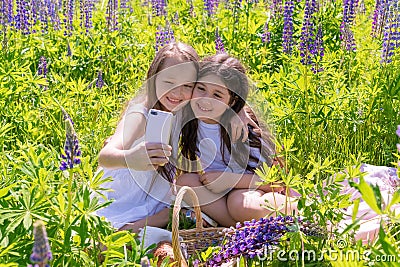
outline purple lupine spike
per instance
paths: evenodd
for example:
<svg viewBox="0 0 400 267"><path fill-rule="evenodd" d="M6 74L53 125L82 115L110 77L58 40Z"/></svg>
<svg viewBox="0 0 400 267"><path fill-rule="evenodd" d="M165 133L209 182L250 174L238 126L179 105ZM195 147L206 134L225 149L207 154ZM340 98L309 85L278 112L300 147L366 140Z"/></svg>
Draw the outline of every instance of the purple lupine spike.
<svg viewBox="0 0 400 267"><path fill-rule="evenodd" d="M174 33L170 25L167 20L166 26L164 27L163 27L159 25L157 28L156 35L155 48L156 52L165 45L167 44L175 41Z"/></svg>
<svg viewBox="0 0 400 267"><path fill-rule="evenodd" d="M47 62L45 57L43 56L41 56L39 61L37 73L39 75L46 79L47 77L47 70L48 72L47 66ZM43 86L41 85L39 86L45 90L47 90L47 86Z"/></svg>
<svg viewBox="0 0 400 267"><path fill-rule="evenodd" d="M219 0L203 0L204 2L204 9L207 13L209 17L211 17L215 14L219 4Z"/></svg>
<svg viewBox="0 0 400 267"><path fill-rule="evenodd" d="M66 131L66 138L64 146L64 154L61 155L62 160L59 168L63 171L68 169L72 169L75 165L77 165L81 163L80 157L81 155L81 151L79 145L78 139L76 133L74 129L72 120L68 114L63 108L62 110L64 117L64 119Z"/></svg>
<svg viewBox="0 0 400 267"><path fill-rule="evenodd" d="M376 37L380 35L383 26L382 11L382 4L383 0L376 0L375 7L373 15L372 24L372 28L371 35L374 37Z"/></svg>
<svg viewBox="0 0 400 267"><path fill-rule="evenodd" d="M47 75L47 62L45 57L41 55L38 68L38 75L42 75L45 79Z"/></svg>
<svg viewBox="0 0 400 267"><path fill-rule="evenodd" d="M395 48L399 46L399 39L398 41L400 27L399 22L399 14L397 5L398 5L397 1L391 0L386 0L384 8L383 6L386 19L383 34L382 50L381 59L381 63L388 63L392 62L392 57L394 53Z"/></svg>
<svg viewBox="0 0 400 267"><path fill-rule="evenodd" d="M89 32L89 29L93 28L92 17L93 13L93 9L94 1L92 0L86 0L85 3L84 8L85 16L85 24L86 32Z"/></svg>
<svg viewBox="0 0 400 267"><path fill-rule="evenodd" d="M400 139L400 125L397 126L396 134Z"/></svg>
<svg viewBox="0 0 400 267"><path fill-rule="evenodd" d="M63 19L64 27L64 35L67 36L72 36L72 31L74 30L73 23L73 18L75 10L74 0L67 0L64 2L65 6L63 9L65 13L64 14L64 21Z"/></svg>
<svg viewBox="0 0 400 267"><path fill-rule="evenodd" d="M280 16L282 12L282 0L272 0L271 3L270 8L271 12L271 16L274 17L280 17Z"/></svg>
<svg viewBox="0 0 400 267"><path fill-rule="evenodd" d="M108 0L108 2L106 12L106 18L108 29L111 32L118 30L118 13L117 15L118 7L118 0Z"/></svg>
<svg viewBox="0 0 400 267"><path fill-rule="evenodd" d="M343 0L343 16L341 25L340 29L341 33L342 46L345 50L350 51L356 51L356 47L355 42L354 35L351 29L352 24L353 25L356 15L355 11L358 4L358 0Z"/></svg>
<svg viewBox="0 0 400 267"><path fill-rule="evenodd" d="M34 267L35 266L41 266L39 267L49 266L48 261L52 260L52 254L49 243L44 223L42 221L38 220L33 224L34 228L33 230L34 238L34 243L32 253L30 257L31 262L35 263ZM29 265L27 266L31 266L33 265Z"/></svg>
<svg viewBox="0 0 400 267"><path fill-rule="evenodd" d="M262 34L261 35L261 39L263 43L269 43L271 39L271 32L269 30L269 23L267 20L264 25Z"/></svg>
<svg viewBox="0 0 400 267"><path fill-rule="evenodd" d="M102 75L102 71L100 70L98 73L98 77L96 83L96 87L100 89L104 86L104 83Z"/></svg>
<svg viewBox="0 0 400 267"><path fill-rule="evenodd" d="M315 0L306 0L304 15L303 23L301 33L299 48L301 59L301 63L304 65L313 65L313 56L315 53L315 46L314 39L315 25L313 20L315 12L317 11L316 2Z"/></svg>
<svg viewBox="0 0 400 267"><path fill-rule="evenodd" d="M4 27L11 26L11 25L13 21L13 1L11 0L4 0L0 1L0 25L3 25Z"/></svg>
<svg viewBox="0 0 400 267"><path fill-rule="evenodd" d="M283 29L282 40L283 52L290 55L292 53L293 39L293 22L294 2L289 0L285 1L284 10L284 24Z"/></svg>
<svg viewBox="0 0 400 267"><path fill-rule="evenodd" d="M72 53L71 48L69 42L67 42L67 54L65 55L70 56L72 56Z"/></svg>
<svg viewBox="0 0 400 267"><path fill-rule="evenodd" d="M153 15L158 16L162 16L166 17L167 16L166 5L166 1L164 0L151 0L152 7L153 11Z"/></svg>
<svg viewBox="0 0 400 267"><path fill-rule="evenodd" d="M215 42L216 52L217 54L221 53L225 53L224 43L223 42L220 35L219 34L218 28L217 27L215 34Z"/></svg>
<svg viewBox="0 0 400 267"><path fill-rule="evenodd" d="M15 28L19 30L24 34L29 34L30 32L30 26L31 26L29 22L29 9L28 2L27 2L23 0L16 0L16 4L17 8L16 9L17 13L14 19L15 21Z"/></svg>

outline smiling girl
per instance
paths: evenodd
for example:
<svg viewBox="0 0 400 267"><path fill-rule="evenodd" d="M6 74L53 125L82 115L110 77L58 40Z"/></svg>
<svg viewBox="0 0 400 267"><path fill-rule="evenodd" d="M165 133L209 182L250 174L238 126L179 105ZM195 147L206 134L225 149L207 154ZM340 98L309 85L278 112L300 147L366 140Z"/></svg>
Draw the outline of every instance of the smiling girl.
<svg viewBox="0 0 400 267"><path fill-rule="evenodd" d="M279 208L285 202L286 197L280 194L271 193L272 189L269 185L257 186L261 179L253 172L263 161L272 166L275 153L274 142L266 130L261 134L257 134L250 129L248 141L231 143L231 128L228 122L244 107L250 86L245 75L245 70L238 60L225 54L218 54L204 60L199 71L198 80L195 86L190 104L186 108L184 122L185 122L181 135L181 155L191 163L183 163L183 171L189 171L188 165L192 164L190 173L186 173L177 178L177 184L181 186L186 185L193 187L198 195L203 211L224 226L232 226L238 221L243 221L263 217L272 213L260 205L265 205L265 200ZM202 169L197 169L194 163L198 157Z"/></svg>

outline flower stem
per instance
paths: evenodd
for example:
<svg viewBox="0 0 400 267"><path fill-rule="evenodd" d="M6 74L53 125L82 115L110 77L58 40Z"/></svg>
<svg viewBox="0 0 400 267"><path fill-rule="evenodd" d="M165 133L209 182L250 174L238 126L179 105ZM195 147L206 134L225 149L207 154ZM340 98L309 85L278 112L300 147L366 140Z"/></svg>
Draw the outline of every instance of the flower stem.
<svg viewBox="0 0 400 267"><path fill-rule="evenodd" d="M64 236L66 235L68 228L70 225L70 218L72 207L72 184L74 173L72 169L68 169L69 175L68 180L67 199L67 209L65 221L64 230Z"/></svg>

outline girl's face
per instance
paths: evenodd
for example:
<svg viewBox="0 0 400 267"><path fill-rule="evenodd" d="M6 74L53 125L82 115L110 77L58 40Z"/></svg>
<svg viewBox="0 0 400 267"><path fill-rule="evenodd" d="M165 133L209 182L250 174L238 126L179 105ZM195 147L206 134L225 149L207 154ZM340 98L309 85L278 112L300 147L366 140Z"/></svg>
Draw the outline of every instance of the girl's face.
<svg viewBox="0 0 400 267"><path fill-rule="evenodd" d="M171 58L167 58L163 64L163 68L157 75L155 80L156 90L156 94L159 101L163 107L167 111L175 111L181 108L191 98L193 87L197 77L197 70L192 62L187 62L183 63L175 59Z"/></svg>
<svg viewBox="0 0 400 267"><path fill-rule="evenodd" d="M225 85L221 78L214 74L210 74L203 77L199 78L193 91L192 98L190 102L191 107L195 115L195 117L207 123L214 124L218 123L219 120L225 111L230 108L229 104L231 97L228 90Z"/></svg>

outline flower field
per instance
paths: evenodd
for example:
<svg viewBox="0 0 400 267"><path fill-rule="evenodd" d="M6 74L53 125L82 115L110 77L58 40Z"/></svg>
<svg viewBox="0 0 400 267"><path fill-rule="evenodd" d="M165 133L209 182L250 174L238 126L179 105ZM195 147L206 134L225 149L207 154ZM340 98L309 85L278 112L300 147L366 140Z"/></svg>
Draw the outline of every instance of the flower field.
<svg viewBox="0 0 400 267"><path fill-rule="evenodd" d="M114 233L111 225L92 213L110 202L100 204L99 199L90 197L92 191L100 191L105 180L96 174L98 154L105 140L113 134L126 100L140 93L149 66L157 50L168 42L179 41L192 45L201 57L225 51L241 60L256 88L251 94L249 103L273 130L286 165L284 171L273 168L260 170L260 175L268 182L279 179L301 194L298 206L302 221L283 216L266 222L262 220L238 226L233 232L244 236L241 240L255 240L247 227L266 235L264 241L245 247L224 245L218 252L215 248L201 253L193 262L206 261L212 266L222 257L238 257L242 266L398 266L400 261L400 217L392 212L390 207L400 202L398 186L389 205L384 204L378 188L362 181L353 183L353 178L363 176L359 169L361 163L400 168L400 3L396 0L285 0L148 0L102 0L0 0L0 266L26 266L30 264L58 266L147 266L145 255L155 267L152 254L138 243L133 234L123 231ZM365 201L383 220L376 239L368 243L354 240L354 232L361 226L353 212L353 223L344 229L334 228L344 217L344 210L353 204L349 197L340 193L340 182L346 179L360 192ZM301 257L278 259L277 251L297 251ZM301 252L307 250L316 251L318 259L307 258ZM99 241L107 247L100 258ZM34 233L50 245L34 241ZM238 241L238 236L231 235L231 245ZM269 248L267 257L259 251ZM358 256L349 259L347 251ZM276 228L258 228L270 224Z"/></svg>

